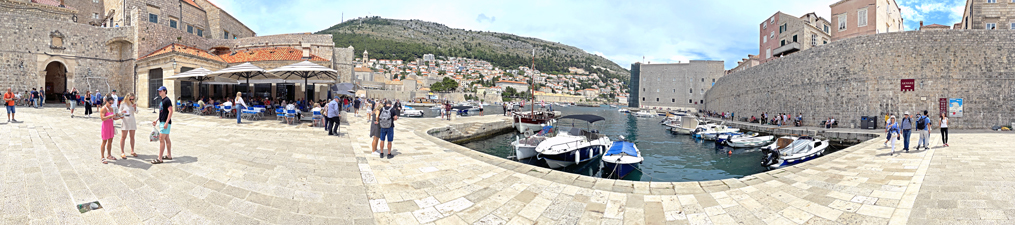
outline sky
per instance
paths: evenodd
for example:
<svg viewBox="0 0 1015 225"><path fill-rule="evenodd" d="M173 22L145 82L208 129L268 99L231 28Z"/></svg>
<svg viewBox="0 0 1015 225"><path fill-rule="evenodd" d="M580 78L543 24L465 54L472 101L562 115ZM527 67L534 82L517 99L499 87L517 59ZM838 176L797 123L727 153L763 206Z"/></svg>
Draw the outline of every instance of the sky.
<svg viewBox="0 0 1015 225"><path fill-rule="evenodd" d="M759 24L779 10L797 17L812 12L831 21L829 5L839 0L672 0L610 1L590 0L568 1L526 0L498 1L451 0L436 1L346 0L210 0L261 35L320 31L346 20L369 16L399 19L416 19L444 24L453 28L507 33L571 45L607 58L628 69L633 62L669 63L696 60L723 60L727 69L735 67L738 61L750 54L758 54ZM927 25L936 23L950 26L960 21L965 0L896 0L902 11L906 30L916 30L921 19Z"/></svg>

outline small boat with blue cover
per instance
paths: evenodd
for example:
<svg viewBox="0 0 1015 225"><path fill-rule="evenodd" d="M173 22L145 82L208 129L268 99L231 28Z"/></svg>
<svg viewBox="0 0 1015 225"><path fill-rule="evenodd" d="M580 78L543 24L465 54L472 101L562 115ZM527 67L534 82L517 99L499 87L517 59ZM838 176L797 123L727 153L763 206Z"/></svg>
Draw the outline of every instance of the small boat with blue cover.
<svg viewBox="0 0 1015 225"><path fill-rule="evenodd" d="M602 158L604 165L604 174L607 174L607 178L616 178L621 179L638 168L640 163L644 162L644 158L634 143L623 140L613 142L612 146L605 154Z"/></svg>

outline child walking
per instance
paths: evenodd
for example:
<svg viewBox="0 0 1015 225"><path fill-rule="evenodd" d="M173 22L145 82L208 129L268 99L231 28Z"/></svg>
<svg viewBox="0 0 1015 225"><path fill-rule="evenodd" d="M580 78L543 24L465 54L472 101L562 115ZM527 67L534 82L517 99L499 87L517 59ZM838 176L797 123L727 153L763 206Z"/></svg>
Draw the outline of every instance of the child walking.
<svg viewBox="0 0 1015 225"><path fill-rule="evenodd" d="M104 100L104 104L100 110L101 128L101 134L102 142L100 148L100 153L102 156L102 164L108 164L107 160L116 160L116 158L111 155L111 147L113 140L114 134L114 120L119 120L120 118L116 116L116 113L110 108L111 106L112 98L108 96L105 102Z"/></svg>

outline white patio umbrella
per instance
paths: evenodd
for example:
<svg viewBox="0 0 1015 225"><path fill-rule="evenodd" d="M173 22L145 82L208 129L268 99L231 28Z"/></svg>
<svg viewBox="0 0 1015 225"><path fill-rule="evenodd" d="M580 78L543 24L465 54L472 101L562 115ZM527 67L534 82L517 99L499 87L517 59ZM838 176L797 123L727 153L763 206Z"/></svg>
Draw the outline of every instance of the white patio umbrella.
<svg viewBox="0 0 1015 225"><path fill-rule="evenodd" d="M219 85L224 84L229 85L234 84L238 84L237 80L224 77L214 76L207 76L213 72L204 68L198 68L189 71L164 78L165 79L177 79L187 81L195 81L199 83L198 87L203 84Z"/></svg>
<svg viewBox="0 0 1015 225"><path fill-rule="evenodd" d="M297 63L277 68L269 71L270 72L277 74L284 79L288 79L294 77L303 78L305 84L304 86L305 96L309 101L309 93L306 92L309 83L309 78L322 77L330 78L333 80L337 79L338 71L307 61Z"/></svg>
<svg viewBox="0 0 1015 225"><path fill-rule="evenodd" d="M250 79L278 79L279 77L272 73L254 65L248 62L238 65L230 67L210 73L208 76L216 76L228 78L234 78L238 80L245 79L247 84L250 84Z"/></svg>

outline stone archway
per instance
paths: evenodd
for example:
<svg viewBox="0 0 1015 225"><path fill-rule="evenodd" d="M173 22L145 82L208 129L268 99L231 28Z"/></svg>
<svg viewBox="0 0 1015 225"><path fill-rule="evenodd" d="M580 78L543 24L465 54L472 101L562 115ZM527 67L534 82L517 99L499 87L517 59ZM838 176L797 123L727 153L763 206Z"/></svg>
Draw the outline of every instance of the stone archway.
<svg viewBox="0 0 1015 225"><path fill-rule="evenodd" d="M52 61L45 66L45 78L44 85L47 103L54 103L59 102L63 99L60 95L66 91L68 85L67 72L67 67L63 63L56 61Z"/></svg>

